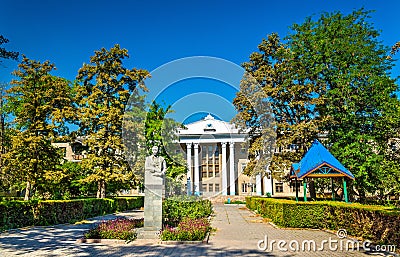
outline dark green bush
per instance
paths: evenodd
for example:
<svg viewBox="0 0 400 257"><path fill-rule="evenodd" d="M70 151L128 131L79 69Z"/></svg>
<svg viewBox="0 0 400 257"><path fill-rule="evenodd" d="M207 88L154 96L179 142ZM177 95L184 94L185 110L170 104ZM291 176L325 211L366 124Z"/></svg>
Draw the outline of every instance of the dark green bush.
<svg viewBox="0 0 400 257"><path fill-rule="evenodd" d="M67 223L72 223L83 219L107 214L115 212L138 208L143 206L143 197L124 197L126 198L104 199L96 199L94 198L71 200L21 201L16 201L0 202L0 230L36 225L49 225Z"/></svg>
<svg viewBox="0 0 400 257"><path fill-rule="evenodd" d="M398 209L391 207L364 205L361 204L326 201L310 202L299 202L288 200L279 200L270 198L252 197L246 198L246 206L250 209L256 211L264 217L269 218L277 225L284 227L307 228L332 229L333 230L346 229L348 234L354 236L364 238L380 244L394 244L398 245L400 241L400 212Z"/></svg>
<svg viewBox="0 0 400 257"><path fill-rule="evenodd" d="M213 213L211 201L207 200L202 200L197 198L189 197L176 197L172 198L169 198L163 201L163 216L164 224L175 227L185 218L190 218L195 219L208 217Z"/></svg>
<svg viewBox="0 0 400 257"><path fill-rule="evenodd" d="M34 210L33 206L37 205L38 201L9 201L5 202L0 202L0 230L11 228L21 227L26 226L33 225L35 220L34 215Z"/></svg>

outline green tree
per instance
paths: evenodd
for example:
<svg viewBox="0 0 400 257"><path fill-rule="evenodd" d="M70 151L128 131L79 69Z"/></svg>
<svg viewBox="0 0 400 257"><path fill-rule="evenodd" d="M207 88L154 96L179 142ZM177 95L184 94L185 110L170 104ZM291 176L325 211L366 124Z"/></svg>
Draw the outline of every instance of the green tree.
<svg viewBox="0 0 400 257"><path fill-rule="evenodd" d="M248 147L248 157L249 161L243 173L251 177L252 175L265 173L271 161L276 144L276 128L277 124L275 121L272 108L262 87L254 77L248 72L246 72L240 84L240 90L237 94L234 100L234 104L238 112L233 121L238 127L245 130L250 135L247 143L243 146ZM275 165L275 171L279 171L273 174L276 178L283 175Z"/></svg>
<svg viewBox="0 0 400 257"><path fill-rule="evenodd" d="M260 52L254 53L250 56L250 61L244 64L245 69L258 81L271 104L277 123L277 147L287 147L293 143L296 150L286 153L274 154L272 169L278 163L285 163L287 169L292 162L298 162L309 144L322 133L328 136L327 144L332 152L356 177L354 186L361 199L367 192L376 194L377 186L383 183L387 174L391 172L394 163L390 156L388 144L391 138L398 136L399 118L399 101L395 95L398 88L389 74L394 61L387 57L390 50L379 41L379 33L368 20L371 12L360 9L346 15L336 12L323 14L317 19L308 18L301 24L294 24L282 43L276 34L269 35L259 46ZM248 105L244 104L239 110L247 111ZM247 119L255 119L251 113ZM391 183L397 183L394 178Z"/></svg>
<svg viewBox="0 0 400 257"><path fill-rule="evenodd" d="M88 171L83 169L81 163L77 162L64 161L60 167L60 169L56 170L57 174L52 174L52 180L44 185L46 190L54 193L51 195L52 199L69 199L73 197L88 196L93 196L96 192L96 183L82 183L82 180L88 176Z"/></svg>
<svg viewBox="0 0 400 257"><path fill-rule="evenodd" d="M167 165L167 169L166 176L172 178L176 178L181 175L186 173L186 166L181 163L185 163L182 154L176 154L177 147L179 147L176 143L178 140L176 132L178 128L182 128L184 126L170 118L166 118L166 115L172 111L170 105L164 108L159 104L154 101L150 106L146 116L145 127L146 146L149 151L153 145L160 144L160 155L165 158Z"/></svg>
<svg viewBox="0 0 400 257"><path fill-rule="evenodd" d="M265 147L266 140L262 139L262 135L268 135L268 139L275 134L270 132L260 132L266 127L272 127L266 124L272 123L269 117L266 122L261 122L260 115L265 115L265 107L257 109L253 97L265 98L264 102L268 102L276 122L276 148L281 150L275 153L269 169L282 177L287 169L293 162L297 162L305 152L312 141L319 132L319 125L322 121L317 115L317 110L313 107L320 103L321 99L313 95L317 87L308 80L306 66L287 45L280 40L277 34L270 34L258 47L261 52L251 54L249 62L244 63L243 66L248 74L243 78L240 90L234 100L234 104L238 110L238 114L235 119L241 121L239 124L243 124L250 129L250 148L249 152L252 159L250 163L257 158L257 154ZM290 144L296 146L295 151L285 151ZM247 173L251 174L254 165L248 165Z"/></svg>
<svg viewBox="0 0 400 257"><path fill-rule="evenodd" d="M360 9L346 16L338 12L324 14L316 21L309 19L303 24L293 26L293 32L289 37L289 45L293 51L300 53L298 57L307 65L307 78L318 87L316 93L323 101L315 106L320 117L328 117L322 129L327 131L332 153L354 174L356 178L354 185L360 197L364 198L366 192L376 193L376 186L382 183L385 178L383 164L387 158L388 144L389 140L395 136L394 130L399 124L397 113L399 102L394 93L399 89L389 74L394 62L386 57L391 49L379 42L379 33L368 20L371 12Z"/></svg>
<svg viewBox="0 0 400 257"><path fill-rule="evenodd" d="M163 107L159 104L153 101L147 113L145 123L145 137L146 141L147 155L150 153L150 149L155 145L159 145L159 154L164 157L167 165L166 178L166 195L167 197L178 194L182 194L184 190L182 186L184 174L186 174L187 169L184 157L180 149L181 148L178 142L177 129L183 127L183 125L170 118L165 117L167 114L172 112L171 106Z"/></svg>
<svg viewBox="0 0 400 257"><path fill-rule="evenodd" d="M76 88L76 97L78 105L80 132L86 138L85 143L89 148L87 158L82 161L83 168L91 171L90 175L84 180L87 182L96 182L98 186L97 197L102 198L106 197L106 183L116 182L125 183L132 179L132 173L129 167L127 160L124 156L124 148L122 136L122 125L124 118L124 112L131 94L139 94L137 86L143 90L147 90L142 82L149 74L146 70L136 69L127 69L122 64L123 59L129 57L127 49L121 49L119 45L116 45L109 50L103 48L95 53L90 59L89 64L85 64L78 71Z"/></svg>
<svg viewBox="0 0 400 257"><path fill-rule="evenodd" d="M2 174L2 155L4 155L6 150L7 141L8 141L7 135L6 112L4 111L5 101L5 97L6 93L5 92L7 84L5 83L1 83L0 86L0 174ZM0 47L0 64L3 58L4 59L8 59L17 60L19 55L19 53L14 51L9 51L4 48L5 47ZM0 45L10 42L9 41L8 39L1 35L0 36ZM0 183L1 184L3 185L3 183Z"/></svg>
<svg viewBox="0 0 400 257"><path fill-rule="evenodd" d="M55 68L54 65L47 61L43 63L29 59L24 56L21 62L18 66L20 68L12 73L18 78L11 82L12 86L7 92L7 109L14 118L13 123L16 130L15 135L11 136L11 147L9 151L4 154L4 166L3 173L12 174L14 179L26 182L25 201L30 198L32 188L37 187L48 180L55 179L51 174L56 170L62 159L61 153L56 148L51 145L52 140L64 136L68 133L68 129L65 125L65 120L72 115L72 107L70 95L70 86L67 80L51 75L50 72Z"/></svg>

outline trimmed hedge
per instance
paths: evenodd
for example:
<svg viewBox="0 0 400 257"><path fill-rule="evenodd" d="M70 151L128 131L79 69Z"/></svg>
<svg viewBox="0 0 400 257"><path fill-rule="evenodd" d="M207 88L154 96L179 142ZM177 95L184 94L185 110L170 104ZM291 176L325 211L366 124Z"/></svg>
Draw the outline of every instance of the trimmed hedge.
<svg viewBox="0 0 400 257"><path fill-rule="evenodd" d="M112 213L114 212L128 210L143 207L144 203L144 198L140 196L138 197L129 197L110 199L95 199L95 198L71 200L53 200L39 201L35 200L29 201L14 201L0 202L0 231L2 230L35 225L50 225L66 223L73 223L88 218Z"/></svg>
<svg viewBox="0 0 400 257"><path fill-rule="evenodd" d="M299 202L288 200L279 200L270 198L252 197L246 197L246 206L250 209L256 211L264 217L269 218L277 225L283 227L306 228L331 229L331 230L346 229L347 233L350 235L367 239L380 244L391 244L400 245L400 210L392 207L375 206L358 204L354 203L350 204L342 202Z"/></svg>
<svg viewBox="0 0 400 257"><path fill-rule="evenodd" d="M185 218L196 219L209 217L213 212L212 205L210 200L203 200L198 198L192 197L172 197L163 201L163 209L162 207L164 225L176 226Z"/></svg>

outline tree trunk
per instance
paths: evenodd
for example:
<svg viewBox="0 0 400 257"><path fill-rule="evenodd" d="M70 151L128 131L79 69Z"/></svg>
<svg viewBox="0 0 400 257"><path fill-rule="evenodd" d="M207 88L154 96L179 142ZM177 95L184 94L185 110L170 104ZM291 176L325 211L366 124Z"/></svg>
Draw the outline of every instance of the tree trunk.
<svg viewBox="0 0 400 257"><path fill-rule="evenodd" d="M97 190L96 197L99 198L100 198L101 190L101 181L98 181L97 184Z"/></svg>
<svg viewBox="0 0 400 257"><path fill-rule="evenodd" d="M359 194L359 200L361 203L365 203L366 201L366 196L365 191L361 188L359 186L358 190Z"/></svg>
<svg viewBox="0 0 400 257"><path fill-rule="evenodd" d="M101 182L101 191L100 198L106 198L106 184L104 180Z"/></svg>
<svg viewBox="0 0 400 257"><path fill-rule="evenodd" d="M27 180L25 194L24 200L26 201L30 199L31 187L31 183L28 181Z"/></svg>
<svg viewBox="0 0 400 257"><path fill-rule="evenodd" d="M97 192L96 197L99 198L105 198L106 196L106 185L104 180L102 180L97 182Z"/></svg>

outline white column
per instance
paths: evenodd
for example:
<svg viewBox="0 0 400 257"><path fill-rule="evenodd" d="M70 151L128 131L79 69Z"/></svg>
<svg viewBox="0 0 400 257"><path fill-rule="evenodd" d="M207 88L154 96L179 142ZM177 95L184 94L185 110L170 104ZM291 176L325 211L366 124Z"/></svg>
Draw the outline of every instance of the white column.
<svg viewBox="0 0 400 257"><path fill-rule="evenodd" d="M199 149L199 145L200 144L196 143L194 145L194 193L195 195L199 195L200 190L199 185L200 187L199 180L199 158L198 153L199 155L198 147Z"/></svg>
<svg viewBox="0 0 400 257"><path fill-rule="evenodd" d="M226 153L226 142L222 142L221 144L222 148L222 167L221 171L222 185L222 195L227 195L227 176Z"/></svg>
<svg viewBox="0 0 400 257"><path fill-rule="evenodd" d="M262 195L261 178L261 174L257 174L256 177L256 194L260 196Z"/></svg>
<svg viewBox="0 0 400 257"><path fill-rule="evenodd" d="M271 173L267 167L266 173L263 179L264 181L264 194L270 193L268 194L272 195L272 177Z"/></svg>
<svg viewBox="0 0 400 257"><path fill-rule="evenodd" d="M191 153L192 143L186 143L187 149L187 165L188 169L187 172L187 176L188 182L191 182L188 185L188 195L191 195L193 191L192 189L193 185L193 178L191 174L192 161L191 160Z"/></svg>
<svg viewBox="0 0 400 257"><path fill-rule="evenodd" d="M235 164L234 149L234 142L230 142L229 144L230 148L230 154L229 158L230 162L230 195L235 195L235 175L234 168Z"/></svg>

